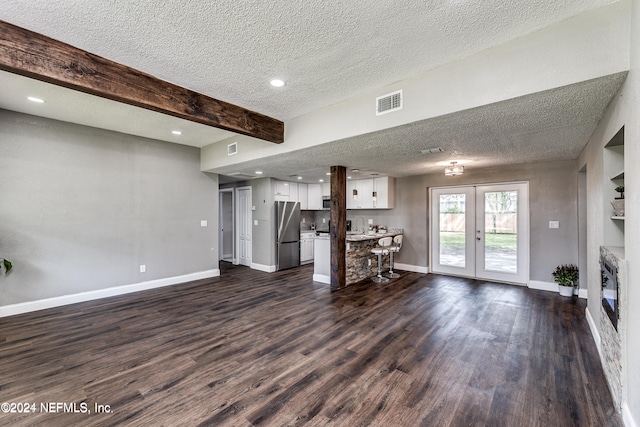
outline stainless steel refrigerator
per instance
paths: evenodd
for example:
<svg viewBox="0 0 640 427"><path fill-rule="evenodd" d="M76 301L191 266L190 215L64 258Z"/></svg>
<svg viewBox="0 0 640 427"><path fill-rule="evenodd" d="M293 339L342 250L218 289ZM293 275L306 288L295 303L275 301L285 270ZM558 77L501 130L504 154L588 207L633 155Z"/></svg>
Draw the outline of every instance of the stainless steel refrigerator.
<svg viewBox="0 0 640 427"><path fill-rule="evenodd" d="M277 258L277 271L298 266L300 265L300 206L299 202L279 201L276 204L276 214L277 222L276 226Z"/></svg>

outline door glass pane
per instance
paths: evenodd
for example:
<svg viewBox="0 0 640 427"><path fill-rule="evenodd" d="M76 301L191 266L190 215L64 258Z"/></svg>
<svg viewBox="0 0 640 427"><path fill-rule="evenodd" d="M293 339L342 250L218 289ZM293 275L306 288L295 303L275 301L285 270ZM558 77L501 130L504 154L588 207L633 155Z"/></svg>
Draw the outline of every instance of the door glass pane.
<svg viewBox="0 0 640 427"><path fill-rule="evenodd" d="M440 196L439 201L439 252L440 265L460 267L465 267L465 194L445 194Z"/></svg>
<svg viewBox="0 0 640 427"><path fill-rule="evenodd" d="M485 192L485 220L484 228L485 232L484 245L484 270L517 274L517 203L518 191L501 191L499 192Z"/></svg>

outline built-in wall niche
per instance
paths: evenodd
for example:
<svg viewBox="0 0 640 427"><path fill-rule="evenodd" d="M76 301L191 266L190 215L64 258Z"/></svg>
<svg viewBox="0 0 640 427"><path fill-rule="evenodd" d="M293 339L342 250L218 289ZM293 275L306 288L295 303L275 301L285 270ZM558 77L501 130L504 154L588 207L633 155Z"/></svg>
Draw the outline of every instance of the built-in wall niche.
<svg viewBox="0 0 640 427"><path fill-rule="evenodd" d="M620 187L624 187L624 125L612 138L605 146L604 151L604 196L603 194L605 212L609 213L606 217L607 219L604 225L605 237L605 244L608 246L624 246L624 228L626 213L624 203L624 199L620 199L621 194L615 190Z"/></svg>

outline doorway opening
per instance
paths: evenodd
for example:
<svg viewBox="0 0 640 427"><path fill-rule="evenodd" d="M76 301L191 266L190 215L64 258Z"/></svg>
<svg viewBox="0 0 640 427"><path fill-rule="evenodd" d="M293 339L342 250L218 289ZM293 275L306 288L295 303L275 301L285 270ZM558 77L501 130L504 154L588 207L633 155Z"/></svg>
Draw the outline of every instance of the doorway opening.
<svg viewBox="0 0 640 427"><path fill-rule="evenodd" d="M235 254L235 218L234 195L234 189L219 189L219 260L237 264Z"/></svg>
<svg viewBox="0 0 640 427"><path fill-rule="evenodd" d="M528 182L516 182L485 185L430 188L431 234L431 269L434 273L445 274L518 284L527 284L529 272L529 223Z"/></svg>

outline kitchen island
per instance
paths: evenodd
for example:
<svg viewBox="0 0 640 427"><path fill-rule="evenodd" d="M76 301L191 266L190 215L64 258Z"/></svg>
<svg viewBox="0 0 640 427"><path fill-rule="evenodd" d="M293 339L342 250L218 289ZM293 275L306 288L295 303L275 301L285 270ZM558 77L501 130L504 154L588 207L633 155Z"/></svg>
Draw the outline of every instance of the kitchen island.
<svg viewBox="0 0 640 427"><path fill-rule="evenodd" d="M380 238L385 237L392 237L400 233L388 233L360 234L348 233L346 237L346 286L377 275L377 257L372 254L371 250L376 247ZM314 272L313 281L330 284L331 269L330 260L330 240L328 236L317 236L314 242ZM383 269L388 268L388 256L383 256Z"/></svg>

